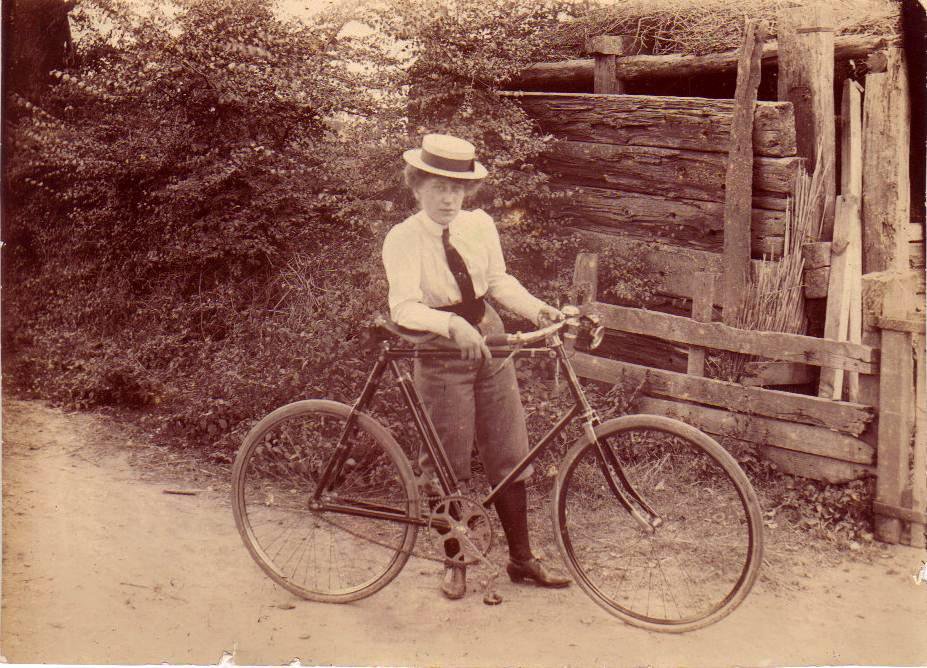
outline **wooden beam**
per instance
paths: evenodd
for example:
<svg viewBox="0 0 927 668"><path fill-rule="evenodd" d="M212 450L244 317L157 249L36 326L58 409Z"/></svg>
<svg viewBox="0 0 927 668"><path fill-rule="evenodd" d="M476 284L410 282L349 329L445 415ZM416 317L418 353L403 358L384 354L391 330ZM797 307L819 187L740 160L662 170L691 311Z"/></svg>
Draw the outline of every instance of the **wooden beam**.
<svg viewBox="0 0 927 668"><path fill-rule="evenodd" d="M615 305L597 303L589 306L593 311L599 313L605 326L615 330L658 337L665 340L683 344L742 353L767 358L856 371L867 374L878 373L878 350L868 346L787 333L742 330L719 323L699 323L685 317Z"/></svg>
<svg viewBox="0 0 927 668"><path fill-rule="evenodd" d="M636 95L607 96L581 93L536 93L514 92L502 94L514 99L537 123L541 131L563 139L633 146L645 146L719 152L727 151L734 105L733 100ZM794 117L791 102L757 102L754 111L753 143L755 155L771 157L787 157L796 155Z"/></svg>
<svg viewBox="0 0 927 668"><path fill-rule="evenodd" d="M856 438L813 426L788 422L663 399L644 397L639 402L640 411L674 417L716 436L727 437L760 445L770 445L795 451L861 464L871 464L874 460L873 448Z"/></svg>
<svg viewBox="0 0 927 668"><path fill-rule="evenodd" d="M804 289L803 293L806 299L816 299L825 298L827 295L830 276L830 267L826 266L815 269L807 270L803 272Z"/></svg>
<svg viewBox="0 0 927 668"><path fill-rule="evenodd" d="M693 277L693 283L694 295L692 303L692 320L699 322L711 322L713 318L713 310L715 290L719 278L717 274L705 272L697 272ZM706 352L705 348L690 345L687 369L687 374L695 376L705 376L705 358Z"/></svg>
<svg viewBox="0 0 927 668"><path fill-rule="evenodd" d="M586 186L566 186L567 196L553 204L558 217L570 226L612 234L715 252L721 252L723 243L723 203L666 197ZM751 252L754 257L781 257L784 240L785 216L783 212L754 208L751 212Z"/></svg>
<svg viewBox="0 0 927 668"><path fill-rule="evenodd" d="M823 199L819 204L824 216L821 237L825 241L831 238L833 223L833 208L836 189L835 178L835 144L834 71L835 54L833 10L829 3L818 2L796 7L783 7L776 18L779 48L778 69L778 100L792 102L794 107L798 155L807 159L809 172L814 172L820 152L824 188Z"/></svg>
<svg viewBox="0 0 927 668"><path fill-rule="evenodd" d="M827 296L824 338L834 340L848 340L852 285L851 274L853 270L850 257L857 251L851 248L851 229L858 226L858 202L853 196L839 196L837 201ZM840 400L842 395L844 376L843 369L821 369L818 396Z"/></svg>
<svg viewBox="0 0 927 668"><path fill-rule="evenodd" d="M562 185L580 185L673 198L723 202L727 156L723 154L689 150L605 144L569 141L556 142L543 156L541 164L543 169L551 175L555 183ZM752 166L754 198L758 208L772 208L765 204L760 206L756 199L761 196L777 198L784 202L791 191L800 158L757 158Z"/></svg>
<svg viewBox="0 0 927 668"><path fill-rule="evenodd" d="M913 358L910 334L885 329L882 333L881 354L881 371L879 392L878 453L876 493L876 502L891 506L900 506L902 495L908 476L908 461L912 422L910 400L914 393L913 380ZM888 284L883 305L883 317L902 319L908 314L910 297L899 279ZM891 543L899 543L901 526L897 517L875 515L875 532L880 541Z"/></svg>
<svg viewBox="0 0 927 668"><path fill-rule="evenodd" d="M761 55L767 32L765 23L748 22L739 60L734 106L725 179L722 290L722 317L725 323L732 325L739 321L751 279L750 269L751 249L751 222L754 157L752 143L754 108L761 75Z"/></svg>
<svg viewBox="0 0 927 668"><path fill-rule="evenodd" d="M647 395L700 403L732 411L821 427L858 437L873 418L874 407L827 400L817 397L754 387L746 387L739 384L643 366L584 353L577 353L572 362L579 376L613 384L623 380L636 384L644 382L643 391Z"/></svg>
<svg viewBox="0 0 927 668"><path fill-rule="evenodd" d="M887 72L867 75L863 109L863 164L878 168L865 169L863 176L862 218L863 268L865 273L889 270L905 270L908 266L908 226L910 222L910 193L909 166L911 109L907 81L907 70L902 49L888 49Z"/></svg>
<svg viewBox="0 0 927 668"><path fill-rule="evenodd" d="M700 74L735 71L737 66L738 50L700 56L676 54L658 56L650 55L639 55L616 59L616 76L625 80L664 78L682 79ZM593 79L594 63L593 59L577 59L564 61L533 64L512 79L507 88L526 90L547 90L563 86L584 86L591 90ZM836 60L859 59L888 45L898 44L900 40L864 35L842 35L834 38L834 56ZM771 40L763 47L763 66L776 66L779 54L779 43Z"/></svg>

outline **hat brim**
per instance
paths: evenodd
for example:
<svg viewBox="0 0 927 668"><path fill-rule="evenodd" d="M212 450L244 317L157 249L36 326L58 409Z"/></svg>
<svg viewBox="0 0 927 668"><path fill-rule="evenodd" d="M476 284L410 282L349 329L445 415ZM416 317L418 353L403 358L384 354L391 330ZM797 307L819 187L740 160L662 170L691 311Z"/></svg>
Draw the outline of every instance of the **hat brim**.
<svg viewBox="0 0 927 668"><path fill-rule="evenodd" d="M478 161L474 161L474 168L472 172L465 172L446 170L434 167L424 162L421 157L422 148L408 150L404 152L403 157L404 161L417 169L428 173L453 179L468 180L479 180L485 178L489 171Z"/></svg>

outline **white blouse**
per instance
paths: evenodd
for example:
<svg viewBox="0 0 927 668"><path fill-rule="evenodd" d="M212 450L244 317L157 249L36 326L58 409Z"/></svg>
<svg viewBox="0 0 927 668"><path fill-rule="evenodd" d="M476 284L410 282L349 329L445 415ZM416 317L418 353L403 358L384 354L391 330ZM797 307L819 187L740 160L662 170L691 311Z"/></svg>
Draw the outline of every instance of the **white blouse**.
<svg viewBox="0 0 927 668"><path fill-rule="evenodd" d="M447 264L442 238L443 227L421 211L393 227L385 238L382 255L389 285L388 300L392 321L407 328L433 332L449 338L449 324L453 314L433 308L461 302L460 290ZM476 297L488 295L504 307L536 323L541 309L545 303L531 295L515 278L507 273L497 230L493 220L482 208L472 211L461 211L449 226L450 241L463 258L471 276Z"/></svg>

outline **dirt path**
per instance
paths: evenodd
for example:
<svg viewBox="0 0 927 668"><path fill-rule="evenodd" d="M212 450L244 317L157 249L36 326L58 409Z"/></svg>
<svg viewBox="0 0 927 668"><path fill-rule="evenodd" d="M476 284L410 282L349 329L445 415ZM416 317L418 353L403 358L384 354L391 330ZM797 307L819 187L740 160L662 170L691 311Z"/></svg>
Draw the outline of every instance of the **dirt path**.
<svg viewBox="0 0 927 668"><path fill-rule="evenodd" d="M795 567L783 580L800 584L790 588L761 583L739 610L716 626L681 637L649 633L624 626L600 610L575 587L556 593L502 583L503 606L485 607L475 592L460 602L445 601L434 591L440 565L413 559L395 582L376 596L344 607L303 602L273 585L250 560L239 539L222 488L224 481L201 469L197 479L178 480L157 448L127 439L114 425L94 415L67 415L34 403L6 402L3 417L3 576L0 651L11 662L124 663L217 663L224 651L233 651L238 664L281 664L297 658L304 664L399 665L649 665L927 663L927 585L916 585L913 576L925 555L909 548L876 548L853 560ZM201 488L197 497L163 494L167 487Z"/></svg>

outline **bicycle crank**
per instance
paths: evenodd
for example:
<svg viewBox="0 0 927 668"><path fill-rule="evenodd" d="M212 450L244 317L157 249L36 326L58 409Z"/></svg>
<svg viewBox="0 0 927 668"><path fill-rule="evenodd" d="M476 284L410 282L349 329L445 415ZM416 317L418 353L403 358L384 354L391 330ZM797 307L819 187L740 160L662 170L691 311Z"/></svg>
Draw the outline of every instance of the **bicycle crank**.
<svg viewBox="0 0 927 668"><path fill-rule="evenodd" d="M490 518L483 506L475 501L462 496L447 496L438 501L431 513L431 521L436 524L446 526L448 530L441 535L442 542L448 559L464 565L471 565L485 561L485 557L492 549L494 534Z"/></svg>

